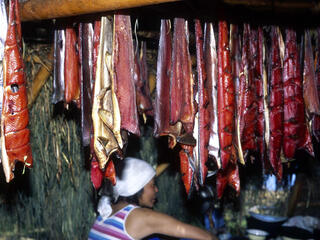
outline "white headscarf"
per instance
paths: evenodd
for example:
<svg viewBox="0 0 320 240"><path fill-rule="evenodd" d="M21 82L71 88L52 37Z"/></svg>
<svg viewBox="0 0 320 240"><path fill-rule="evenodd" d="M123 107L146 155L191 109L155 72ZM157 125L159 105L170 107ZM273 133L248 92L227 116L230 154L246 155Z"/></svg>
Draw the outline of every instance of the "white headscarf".
<svg viewBox="0 0 320 240"><path fill-rule="evenodd" d="M116 200L120 196L127 197L131 196L140 191L146 184L152 180L156 173L153 167L145 161L137 158L128 157L123 160L124 162L124 167L121 173L116 178L116 184L113 188L114 196ZM98 212L103 218L107 218L111 214L112 210L111 205L111 199L107 196L103 196L100 200L98 206Z"/></svg>

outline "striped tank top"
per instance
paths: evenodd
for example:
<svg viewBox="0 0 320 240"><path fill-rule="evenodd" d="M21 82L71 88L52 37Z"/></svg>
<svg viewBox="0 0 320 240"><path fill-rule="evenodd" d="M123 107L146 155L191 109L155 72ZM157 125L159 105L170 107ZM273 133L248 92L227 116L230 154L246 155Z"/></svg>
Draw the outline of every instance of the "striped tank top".
<svg viewBox="0 0 320 240"><path fill-rule="evenodd" d="M130 212L134 209L138 207L139 206L130 205L131 204L128 205L106 219L104 219L100 216L98 216L93 225L89 233L88 239L91 240L114 240L118 239L125 240L133 240L133 239L127 232L125 226L126 219Z"/></svg>

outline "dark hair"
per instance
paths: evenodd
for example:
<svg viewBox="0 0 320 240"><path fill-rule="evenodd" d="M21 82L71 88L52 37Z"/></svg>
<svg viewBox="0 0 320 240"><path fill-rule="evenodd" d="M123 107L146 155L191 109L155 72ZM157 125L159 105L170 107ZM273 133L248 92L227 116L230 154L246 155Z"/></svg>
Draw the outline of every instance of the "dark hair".
<svg viewBox="0 0 320 240"><path fill-rule="evenodd" d="M125 201L131 204L139 205L139 199L143 193L144 188L143 188L133 195L127 197L121 196L119 196L117 200L115 200L113 192L113 187L111 181L105 178L104 179L98 194L101 196L107 196L111 198L111 202L114 203L120 202L121 201Z"/></svg>
<svg viewBox="0 0 320 240"><path fill-rule="evenodd" d="M121 196L118 197L117 201L114 202L116 202L125 201L131 204L139 205L139 199L143 193L144 189L143 187L142 189L138 191L138 192L133 195L127 197Z"/></svg>
<svg viewBox="0 0 320 240"><path fill-rule="evenodd" d="M109 196L107 197L113 198L113 186L110 180L106 178L104 178L101 184L101 186L98 193L99 196Z"/></svg>

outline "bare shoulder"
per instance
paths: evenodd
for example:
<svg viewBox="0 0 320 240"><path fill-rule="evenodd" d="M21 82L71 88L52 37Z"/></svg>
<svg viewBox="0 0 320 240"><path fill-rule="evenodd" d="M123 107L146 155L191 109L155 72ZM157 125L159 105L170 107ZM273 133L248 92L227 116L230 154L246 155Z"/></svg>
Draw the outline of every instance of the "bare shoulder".
<svg viewBox="0 0 320 240"><path fill-rule="evenodd" d="M127 222L130 224L132 221L136 226L134 227L138 227L139 224L144 225L142 226L146 227L146 224L151 225L155 222L155 223L162 220L164 218L172 218L167 215L147 208L136 208L129 214L127 218Z"/></svg>
<svg viewBox="0 0 320 240"><path fill-rule="evenodd" d="M141 215L149 214L153 214L151 213L155 211L152 210L147 208L140 207L139 207L135 208L135 209L131 211L130 215L127 217L132 216L133 216L137 217Z"/></svg>
<svg viewBox="0 0 320 240"><path fill-rule="evenodd" d="M144 208L137 208L133 210L132 210L130 214L128 216L125 223L126 229L130 236L131 236L136 239L142 238L154 233L154 230L152 226L154 221L157 217L158 213L150 209Z"/></svg>

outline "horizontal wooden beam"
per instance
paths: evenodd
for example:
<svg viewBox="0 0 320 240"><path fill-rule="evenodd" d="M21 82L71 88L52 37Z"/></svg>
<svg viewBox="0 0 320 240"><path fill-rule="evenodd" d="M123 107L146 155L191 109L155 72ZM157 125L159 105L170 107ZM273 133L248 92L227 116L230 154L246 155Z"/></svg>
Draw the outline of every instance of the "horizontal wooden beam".
<svg viewBox="0 0 320 240"><path fill-rule="evenodd" d="M295 9L301 9L318 10L319 6L319 4L317 4L313 1L299 0L301 1L289 1L269 0L223 0L224 3L235 6L236 5L241 5L249 7L258 7L267 8L282 9L286 9L290 10Z"/></svg>
<svg viewBox="0 0 320 240"><path fill-rule="evenodd" d="M101 12L105 12L115 10L131 8L170 2L183 1L181 0L28 0L20 3L21 21L32 21L65 17L75 16L85 14L89 14Z"/></svg>

